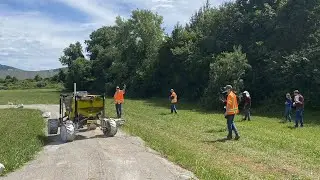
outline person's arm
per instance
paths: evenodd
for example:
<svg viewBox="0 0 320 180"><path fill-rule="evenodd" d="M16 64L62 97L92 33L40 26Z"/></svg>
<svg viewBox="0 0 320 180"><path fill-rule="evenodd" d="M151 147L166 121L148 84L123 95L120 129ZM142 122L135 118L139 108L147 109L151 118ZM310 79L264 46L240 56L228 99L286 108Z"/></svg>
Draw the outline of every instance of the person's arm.
<svg viewBox="0 0 320 180"><path fill-rule="evenodd" d="M295 96L295 100L294 98L295 104L303 104L301 103L303 102L299 101L300 96Z"/></svg>
<svg viewBox="0 0 320 180"><path fill-rule="evenodd" d="M228 94L226 105L225 117L226 116L228 111L229 111L231 104L232 106L232 101L230 96Z"/></svg>
<svg viewBox="0 0 320 180"><path fill-rule="evenodd" d="M125 83L122 91L123 91L123 95L124 94L126 93L126 86Z"/></svg>

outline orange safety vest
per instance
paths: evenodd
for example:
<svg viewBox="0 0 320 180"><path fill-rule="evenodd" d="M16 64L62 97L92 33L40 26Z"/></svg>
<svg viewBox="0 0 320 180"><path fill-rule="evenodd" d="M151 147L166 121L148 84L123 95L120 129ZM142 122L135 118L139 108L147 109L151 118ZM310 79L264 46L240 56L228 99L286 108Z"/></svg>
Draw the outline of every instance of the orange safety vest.
<svg viewBox="0 0 320 180"><path fill-rule="evenodd" d="M234 92L231 91L227 98L227 106L226 104L227 112L226 111L227 115L231 115L238 114L239 112L238 106L237 97Z"/></svg>
<svg viewBox="0 0 320 180"><path fill-rule="evenodd" d="M122 90L118 91L120 92L117 91L115 92L114 97L115 104L119 104L124 102L124 91Z"/></svg>
<svg viewBox="0 0 320 180"><path fill-rule="evenodd" d="M173 97L173 99L171 99L171 103L177 103L177 96L175 92L172 92L171 97Z"/></svg>

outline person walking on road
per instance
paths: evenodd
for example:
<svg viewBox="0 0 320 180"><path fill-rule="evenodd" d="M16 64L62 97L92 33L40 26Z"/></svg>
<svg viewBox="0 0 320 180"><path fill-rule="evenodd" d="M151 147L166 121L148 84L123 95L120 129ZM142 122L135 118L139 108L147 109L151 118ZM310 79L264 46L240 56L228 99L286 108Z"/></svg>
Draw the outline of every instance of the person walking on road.
<svg viewBox="0 0 320 180"><path fill-rule="evenodd" d="M288 93L286 94L285 109L285 121L287 121L291 122L291 116L292 106L293 104L292 99L290 93Z"/></svg>
<svg viewBox="0 0 320 180"><path fill-rule="evenodd" d="M124 97L126 86L125 84L123 90L122 89L121 91L119 86L116 87L116 91L114 95L114 101L116 109L117 117L117 118L121 118L122 114L122 105L124 101Z"/></svg>
<svg viewBox="0 0 320 180"><path fill-rule="evenodd" d="M177 105L177 95L173 89L170 90L171 94L169 97L169 98L171 102L171 113L175 112L177 115L176 103Z"/></svg>
<svg viewBox="0 0 320 180"><path fill-rule="evenodd" d="M235 125L234 120L235 115L239 113L238 106L238 102L236 94L233 92L232 87L231 85L228 85L224 87L224 92L227 92L227 99L226 106L226 110L224 115L227 120L227 122L228 134L227 139L232 139L232 131L234 131L235 135L235 140L238 140L240 137L237 129Z"/></svg>
<svg viewBox="0 0 320 180"><path fill-rule="evenodd" d="M296 126L297 128L300 121L300 126L303 127L303 120L304 104L304 98L298 90L295 90L294 93L294 100L293 105L296 109L295 126L295 128Z"/></svg>
<svg viewBox="0 0 320 180"><path fill-rule="evenodd" d="M251 111L250 113L251 107L251 99L250 95L248 91L244 91L243 94L244 100L244 104L245 118L244 116L243 120L247 120L247 117L249 122L251 119Z"/></svg>

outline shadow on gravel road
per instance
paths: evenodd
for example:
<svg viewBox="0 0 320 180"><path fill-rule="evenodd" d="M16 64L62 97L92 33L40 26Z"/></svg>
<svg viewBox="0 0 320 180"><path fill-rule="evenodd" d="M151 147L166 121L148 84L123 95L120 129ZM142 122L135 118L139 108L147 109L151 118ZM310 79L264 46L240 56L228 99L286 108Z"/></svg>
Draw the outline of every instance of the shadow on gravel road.
<svg viewBox="0 0 320 180"><path fill-rule="evenodd" d="M58 145L63 144L65 143L61 140L60 135L61 134L55 134L57 135L43 136L45 135L38 136L38 138L44 146L53 145ZM90 139L99 138L108 138L108 137L102 134L101 135L97 135L90 137L84 136L80 134L76 134L74 141Z"/></svg>

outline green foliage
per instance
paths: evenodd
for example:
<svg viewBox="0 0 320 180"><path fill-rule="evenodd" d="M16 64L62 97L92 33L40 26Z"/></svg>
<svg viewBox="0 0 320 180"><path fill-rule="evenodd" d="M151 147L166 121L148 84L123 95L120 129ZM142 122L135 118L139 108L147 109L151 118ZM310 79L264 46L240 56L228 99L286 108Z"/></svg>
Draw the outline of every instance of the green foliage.
<svg viewBox="0 0 320 180"><path fill-rule="evenodd" d="M70 66L73 62L74 61L78 58L84 58L84 56L82 52L82 47L79 41L74 44L70 44L69 47L68 47L63 50L64 56L63 56L58 60L60 61L62 65L66 65Z"/></svg>
<svg viewBox="0 0 320 180"><path fill-rule="evenodd" d="M0 90L6 90L21 89L25 89L44 88L56 88L61 89L62 87L62 86L59 81L55 80L55 76L51 78L43 78L38 75L36 75L33 79L29 79L19 80L17 78L9 76L6 77L6 79L0 79Z"/></svg>
<svg viewBox="0 0 320 180"><path fill-rule="evenodd" d="M213 58L213 63L210 64L210 79L208 87L205 92L203 99L203 104L205 104L207 108L219 107L219 99L222 85L224 86L231 83L233 87L236 92L240 92L244 87L243 78L247 70L248 70L252 67L248 63L246 55L242 53L241 47L234 47L234 52L224 52Z"/></svg>
<svg viewBox="0 0 320 180"><path fill-rule="evenodd" d="M34 78L35 81L41 81L43 79L39 76L41 75L36 75Z"/></svg>
<svg viewBox="0 0 320 180"><path fill-rule="evenodd" d="M61 64L68 65L69 69L64 78L55 78L64 82L66 88L71 88L72 82L78 82L80 87L92 91L107 92L109 96L114 93L114 86L128 84L128 96L139 97L159 96L166 97L172 87L176 90L180 98L202 102L206 107L213 108L217 98L217 88L229 84L235 86L238 91L249 90L255 105L260 105L266 102L274 102L282 104L285 92L291 92L295 89L299 89L306 98L307 107L320 107L320 101L318 97L319 87L319 73L320 65L318 61L320 57L319 49L320 35L320 1L316 0L285 0L271 1L263 0L257 1L237 0L233 2L225 3L218 8L212 8L208 2L202 7L190 18L190 22L184 26L177 24L170 35L165 35L162 27L162 17L147 10L134 10L129 19L116 18L115 25L102 27L90 34L90 39L85 41L90 61L83 60L82 48L80 43L72 44L64 50L64 54L60 59ZM235 46L242 49L234 49ZM81 59L81 63L76 60Z"/></svg>

